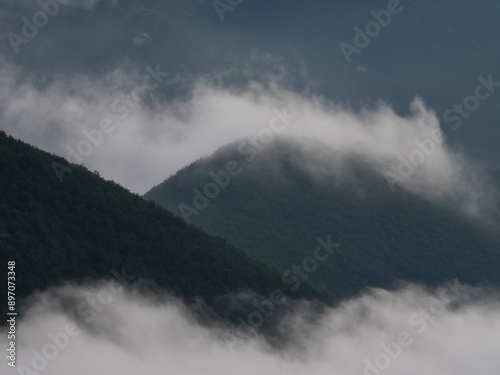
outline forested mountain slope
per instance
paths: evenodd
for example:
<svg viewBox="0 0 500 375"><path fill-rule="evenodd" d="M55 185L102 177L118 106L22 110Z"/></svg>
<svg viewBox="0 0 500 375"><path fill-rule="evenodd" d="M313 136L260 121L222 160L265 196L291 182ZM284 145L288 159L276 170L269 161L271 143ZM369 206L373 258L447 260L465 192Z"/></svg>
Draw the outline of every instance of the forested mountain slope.
<svg viewBox="0 0 500 375"><path fill-rule="evenodd" d="M329 234L332 241L341 245L325 262L319 262L317 269L301 276L298 272L288 274L287 282L292 286L300 276L338 296L352 295L369 286L388 287L398 280L434 285L455 278L465 283L498 283L500 279L500 245L498 227L491 223L487 224L444 205L435 203L400 188L392 192L383 176L372 169L362 161L353 159L344 164L343 181L326 175L319 179L297 166L297 160L314 170L314 162L307 153L300 153L292 143L280 141L260 152L252 163L245 163L244 156L236 150L237 144L228 145L211 156L193 163L148 192L145 197L157 202L181 216L180 204L193 208L194 188L203 193L205 185L215 181L209 174L219 174L231 160L238 161L241 168L240 174L232 177L228 185L202 209L194 211L184 210L184 217L210 233L220 235L257 257L284 270L290 270L293 264L303 267L304 258L312 256L319 237L325 240ZM197 204L203 205L203 199L198 197ZM304 264L310 269L315 267Z"/></svg>
<svg viewBox="0 0 500 375"><path fill-rule="evenodd" d="M37 149L0 132L0 233L9 235L0 241L0 252L5 275L7 261L14 260L16 264L16 291L19 298L65 281L81 282L88 278L114 278L113 269L122 277L122 269L136 281L140 279L151 281L182 298L200 297L214 307L219 296L246 290L268 296L274 289L281 288L284 293L292 298L307 297L325 299L325 295L320 294L304 283L296 292L283 287L280 274L274 269L253 259L221 238L213 237L178 218L153 202L148 202L113 182L107 181L80 166L71 165L71 172L63 172L61 183L53 168L56 161L58 168L68 168L65 160ZM6 287L1 294L6 301Z"/></svg>

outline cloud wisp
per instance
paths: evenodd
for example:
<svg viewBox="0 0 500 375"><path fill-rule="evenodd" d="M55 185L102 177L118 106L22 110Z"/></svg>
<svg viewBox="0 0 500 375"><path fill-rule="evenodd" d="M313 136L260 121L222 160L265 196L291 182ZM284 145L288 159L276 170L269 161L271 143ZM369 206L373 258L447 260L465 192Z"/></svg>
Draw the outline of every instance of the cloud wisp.
<svg viewBox="0 0 500 375"><path fill-rule="evenodd" d="M90 300L101 298L102 291L110 287L107 282L84 286L67 285L32 296L24 306L24 316L18 323L18 368L9 370L9 374L112 374L134 374L139 371L150 374L176 373L191 374L273 373L278 374L334 374L338 375L369 374L402 374L415 375L423 373L467 375L471 373L497 373L500 367L497 349L500 344L500 303L497 295L457 284L446 285L431 292L410 284L394 291L376 289L358 297L344 302L336 309L327 309L321 317L313 322L307 319L307 302L280 320L278 330L286 333L289 342L279 348L273 347L260 334L240 340L229 350L227 337L233 336L234 328L217 324L208 326L198 323L192 311L175 299L164 295L154 294L145 295L131 289L116 293L96 310L91 321L80 318L76 312L81 305L88 309ZM3 331L0 340L3 346L7 345L6 336Z"/></svg>
<svg viewBox="0 0 500 375"><path fill-rule="evenodd" d="M356 156L364 158L387 179L389 189L394 190L398 186L431 199L449 199L457 201L470 213L477 213L497 198L480 173L473 173L465 159L448 148L437 115L418 98L410 104L411 114L405 117L398 115L387 105L382 103L374 109L365 109L357 112L311 95L302 95L285 90L271 81L266 88L256 83L239 90L220 87L205 79L192 80L192 92L188 98L166 101L161 98L164 93L177 87L173 83L183 79L161 72L161 64L154 63L132 72L126 69L117 69L98 80L83 76L62 79L41 87L22 75L22 71L7 65L0 71L0 110L0 128L12 135L48 151L77 160L70 151L76 149L81 142L93 142L89 135L101 126L103 119L114 125L112 134L107 134L79 162L135 192L143 193L194 160L208 155L224 144L259 135L259 131L268 126L274 110L286 108L294 117L294 122L283 132L283 136L320 141L340 155L340 159ZM155 71L161 82L156 90L135 91L145 75Z"/></svg>

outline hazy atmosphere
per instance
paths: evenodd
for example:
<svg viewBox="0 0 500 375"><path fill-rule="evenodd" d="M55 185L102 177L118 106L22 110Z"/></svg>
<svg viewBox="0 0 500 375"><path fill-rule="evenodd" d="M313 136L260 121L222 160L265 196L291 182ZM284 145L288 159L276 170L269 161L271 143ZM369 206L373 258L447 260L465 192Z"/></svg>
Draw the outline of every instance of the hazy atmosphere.
<svg viewBox="0 0 500 375"><path fill-rule="evenodd" d="M0 374L165 374L245 373L370 375L391 374L497 374L500 368L497 352L500 342L500 155L497 145L500 134L499 4L494 1L350 1L143 0L0 0L0 256L7 288L0 295L5 306L0 341L7 353Z"/></svg>
<svg viewBox="0 0 500 375"><path fill-rule="evenodd" d="M27 366L53 374L116 373L133 374L141 370L153 374L161 374L166 371L186 374L211 373L249 373L262 372L307 374L313 372L317 374L361 374L365 373L408 374L469 374L473 372L494 373L500 364L495 348L500 344L499 304L497 298L471 288L450 284L432 293L417 287L407 286L396 292L373 290L334 309L327 311L313 323L307 320L308 307L305 303L297 307L296 312L285 317L277 329L287 332L288 341L279 349L270 347L256 329L246 328L238 331L222 326L205 326L198 323L186 307L168 296L146 295L133 291L109 293L109 282L104 282L93 286L66 286L35 295L25 308L26 313L20 335L30 334L30 342L20 346L20 355ZM105 295L104 291L108 291L109 301L92 308L88 301ZM47 353L58 357L44 361L40 353ZM56 337L60 349L54 349L51 337ZM75 312L78 306L83 306L81 315ZM367 367L376 368L366 372Z"/></svg>

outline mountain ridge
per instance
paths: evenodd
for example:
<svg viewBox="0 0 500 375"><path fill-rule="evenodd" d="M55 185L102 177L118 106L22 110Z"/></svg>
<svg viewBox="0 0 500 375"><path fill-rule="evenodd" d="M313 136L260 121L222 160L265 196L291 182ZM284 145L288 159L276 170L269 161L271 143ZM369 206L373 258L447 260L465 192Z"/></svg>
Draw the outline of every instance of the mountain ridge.
<svg viewBox="0 0 500 375"><path fill-rule="evenodd" d="M263 152L251 163L245 164L243 157L236 149L237 143L221 148L211 156L194 162L148 192L144 197L160 204L180 216L188 217L191 222L213 234L221 235L250 254L284 270L303 261L318 237L324 238L329 235L341 245L328 264L322 264L310 277L312 283L338 297L345 297L358 293L368 286L387 287L399 281L405 281L436 285L447 280L457 279L465 283L500 282L495 270L500 262L500 237L492 224L487 228L475 219L460 214L459 210L446 205L437 204L401 188L391 192L382 174L374 169L364 160L355 158L338 162L330 176L321 164L317 164L317 177L312 177L306 169L314 169L314 163L305 160L304 154L292 156L298 150L286 142L274 144ZM198 210L181 212L181 206L194 208L193 197L200 197L204 186L217 183L214 177L232 160L239 160L242 169L206 206Z"/></svg>
<svg viewBox="0 0 500 375"><path fill-rule="evenodd" d="M223 295L249 290L259 295L269 295L273 290L282 286L278 271L272 267L253 259L221 238L214 237L191 225L152 202L148 201L111 181L104 181L98 174L78 165L68 164L64 159L37 149L0 132L0 171L4 177L0 182L0 233L9 233L0 243L2 260L16 261L18 299L36 291L63 282L82 282L89 278L113 278L113 273L132 275L137 278L151 281L186 301L201 298L224 317L232 314L230 308L219 301ZM304 283L298 291L282 290L287 298L308 298L329 301L329 297ZM65 173L61 183L53 169L53 162L71 166L71 173Z"/></svg>

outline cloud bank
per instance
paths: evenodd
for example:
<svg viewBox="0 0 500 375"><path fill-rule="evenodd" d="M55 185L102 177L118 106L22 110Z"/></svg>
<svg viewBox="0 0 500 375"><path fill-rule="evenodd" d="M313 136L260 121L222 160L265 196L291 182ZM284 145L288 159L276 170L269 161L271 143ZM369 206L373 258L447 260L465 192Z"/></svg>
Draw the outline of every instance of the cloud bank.
<svg viewBox="0 0 500 375"><path fill-rule="evenodd" d="M262 373L285 374L333 374L337 375L382 374L392 375L443 374L467 375L471 373L494 374L500 370L500 359L497 354L500 343L500 303L498 295L451 283L431 292L411 284L393 292L375 289L359 297L343 302L337 309L327 309L320 319L313 322L306 320L308 304L281 320L278 329L286 333L289 339L285 346L278 348L269 345L260 334L234 339L235 329L218 325L203 325L197 322L190 310L174 299L154 294L144 295L108 281L90 286L66 286L43 292L31 298L23 308L24 317L17 322L18 368L8 370L7 374L128 374L144 373L153 374L177 373L186 374L249 374ZM0 337L2 347L8 346L4 328Z"/></svg>
<svg viewBox="0 0 500 375"><path fill-rule="evenodd" d="M477 213L484 207L494 206L495 194L480 174L471 172L465 159L448 148L436 114L417 98L410 104L411 114L404 118L382 103L376 108L355 111L310 95L302 95L284 90L271 80L266 88L256 83L238 90L221 87L206 79L188 80L193 90L187 98L166 101L162 99L166 93L174 96L182 77L173 77L159 65L152 64L141 68L116 70L97 80L82 76L61 79L42 86L33 79L23 76L22 70L5 64L0 73L0 128L12 135L41 148L69 158L73 162L83 163L91 170L98 170L105 178L112 179L135 192L143 193L194 160L208 155L224 144L248 137L264 140L264 129L268 128L277 110L291 114L293 119L281 135L301 139L305 137L322 142L344 157L358 156L367 160L371 166L385 177L391 190L399 186L431 199L451 199L459 201L468 212Z"/></svg>

